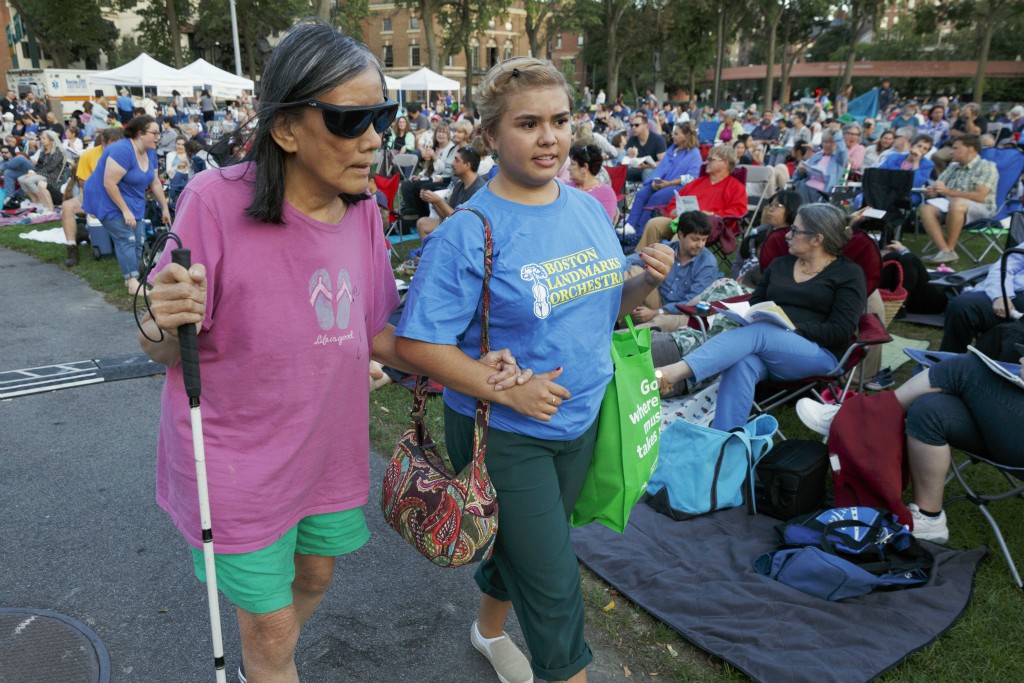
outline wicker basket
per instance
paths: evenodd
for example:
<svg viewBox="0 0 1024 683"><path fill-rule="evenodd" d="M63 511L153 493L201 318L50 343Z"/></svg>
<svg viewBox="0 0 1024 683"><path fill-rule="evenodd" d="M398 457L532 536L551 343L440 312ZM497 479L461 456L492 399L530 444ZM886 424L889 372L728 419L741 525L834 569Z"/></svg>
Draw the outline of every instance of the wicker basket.
<svg viewBox="0 0 1024 683"><path fill-rule="evenodd" d="M884 312L883 321L887 329L892 321L903 306L908 295L907 290L903 287L904 274L901 264L896 260L890 260L883 263L883 268L890 266L895 266L898 274L898 279L896 284L892 290L879 287L878 290L882 299Z"/></svg>

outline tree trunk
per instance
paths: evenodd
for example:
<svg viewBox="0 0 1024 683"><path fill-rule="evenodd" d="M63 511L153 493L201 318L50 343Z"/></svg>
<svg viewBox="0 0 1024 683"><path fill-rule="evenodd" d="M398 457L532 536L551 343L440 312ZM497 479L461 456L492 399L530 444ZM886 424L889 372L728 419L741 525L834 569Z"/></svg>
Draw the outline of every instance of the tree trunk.
<svg viewBox="0 0 1024 683"><path fill-rule="evenodd" d="M239 23L242 35L241 40L243 41L246 48L249 78L255 80L258 74L256 63L256 56L257 47L252 39L250 27L248 19L240 19Z"/></svg>
<svg viewBox="0 0 1024 683"><path fill-rule="evenodd" d="M717 45L713 92L713 105L717 111L719 106L721 79L724 57L725 7L720 3L718 10Z"/></svg>
<svg viewBox="0 0 1024 683"><path fill-rule="evenodd" d="M465 101L467 104L467 109L472 111L472 103L473 75L474 65L471 59L471 50L470 43L467 41L463 47L466 60L466 74Z"/></svg>
<svg viewBox="0 0 1024 683"><path fill-rule="evenodd" d="M790 76L793 60L790 55L790 46L787 40L784 44L782 58L781 80L780 84L779 101L783 106L790 101Z"/></svg>
<svg viewBox="0 0 1024 683"><path fill-rule="evenodd" d="M774 13L766 16L766 22L769 26L769 32L767 52L767 70L764 87L763 111L771 111L773 100L774 70L775 62L775 55L778 25L782 14L780 6L773 4Z"/></svg>
<svg viewBox="0 0 1024 683"><path fill-rule="evenodd" d="M973 100L981 104L985 86L985 72L995 25L991 13L985 18L985 28L978 58L978 65L975 79Z"/></svg>
<svg viewBox="0 0 1024 683"><path fill-rule="evenodd" d="M336 0L314 0L315 13L318 18L326 22L331 22L331 10L336 4ZM172 2L174 0L168 0L168 2Z"/></svg>
<svg viewBox="0 0 1024 683"><path fill-rule="evenodd" d="M174 59L174 67L180 69L184 66L182 58L180 24L178 20L176 9L176 0L165 0L166 14L169 27Z"/></svg>
<svg viewBox="0 0 1024 683"><path fill-rule="evenodd" d="M427 51L429 68L438 73L442 73L441 58L438 49L437 39L434 24L434 7L430 0L421 0L420 5L420 16L424 34Z"/></svg>
<svg viewBox="0 0 1024 683"><path fill-rule="evenodd" d="M850 27L851 33L847 58L843 78L839 88L840 92L844 89L851 83L853 74L853 65L855 61L857 48L861 31L861 25L862 19L859 15L856 19L851 16L850 21Z"/></svg>
<svg viewBox="0 0 1024 683"><path fill-rule="evenodd" d="M623 60L618 55L618 35L622 18L627 10L636 10L629 2L617 6L613 0L604 0L605 16L605 29L607 38L606 49L606 62L608 74L606 91L608 102L613 102L619 93L618 86L620 67Z"/></svg>
<svg viewBox="0 0 1024 683"><path fill-rule="evenodd" d="M689 99L691 101L696 101L696 66L692 65L688 68L688 77Z"/></svg>

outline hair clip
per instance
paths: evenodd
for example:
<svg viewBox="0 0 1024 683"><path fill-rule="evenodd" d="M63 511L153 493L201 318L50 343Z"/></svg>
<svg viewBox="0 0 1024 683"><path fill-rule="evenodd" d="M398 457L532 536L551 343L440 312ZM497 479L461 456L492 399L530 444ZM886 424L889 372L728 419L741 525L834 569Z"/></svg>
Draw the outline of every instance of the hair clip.
<svg viewBox="0 0 1024 683"><path fill-rule="evenodd" d="M512 76L513 78L517 78L520 76L520 72L518 68L513 68L512 71Z"/></svg>

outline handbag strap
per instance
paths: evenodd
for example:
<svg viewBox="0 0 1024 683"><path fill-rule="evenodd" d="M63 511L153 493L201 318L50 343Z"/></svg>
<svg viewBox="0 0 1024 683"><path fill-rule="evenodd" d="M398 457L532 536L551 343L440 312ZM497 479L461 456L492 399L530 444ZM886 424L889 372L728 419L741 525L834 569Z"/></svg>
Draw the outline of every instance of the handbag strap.
<svg viewBox="0 0 1024 683"><path fill-rule="evenodd" d="M483 222L484 234L484 266L482 288L481 337L480 348L481 357L490 351L489 337L490 281L493 263L493 243L491 226L488 220L479 210L469 207L461 207L454 212L468 211L476 215ZM471 484L479 480L482 473L485 454L491 403L477 398L475 414L474 446L473 467L471 471ZM413 408L411 414L416 431L417 443L423 444L425 436L425 418L428 381L427 375L419 375L413 395Z"/></svg>

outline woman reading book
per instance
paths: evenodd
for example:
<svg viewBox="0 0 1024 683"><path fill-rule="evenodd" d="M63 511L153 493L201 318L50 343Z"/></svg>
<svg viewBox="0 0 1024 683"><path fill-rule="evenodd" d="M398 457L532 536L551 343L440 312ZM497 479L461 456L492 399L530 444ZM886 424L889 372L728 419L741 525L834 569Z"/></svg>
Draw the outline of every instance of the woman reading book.
<svg viewBox="0 0 1024 683"><path fill-rule="evenodd" d="M750 411L756 383L764 379L793 380L827 373L833 369L852 341L865 306L866 294L864 273L858 265L840 254L848 236L845 214L836 207L822 203L802 206L788 234L789 254L773 260L750 299L750 305L772 300L783 309L795 325L795 332L764 322L750 324L712 338L676 363L661 368L661 391L667 394L682 379L701 381L718 373L722 374L713 428L726 430L745 424Z"/></svg>

